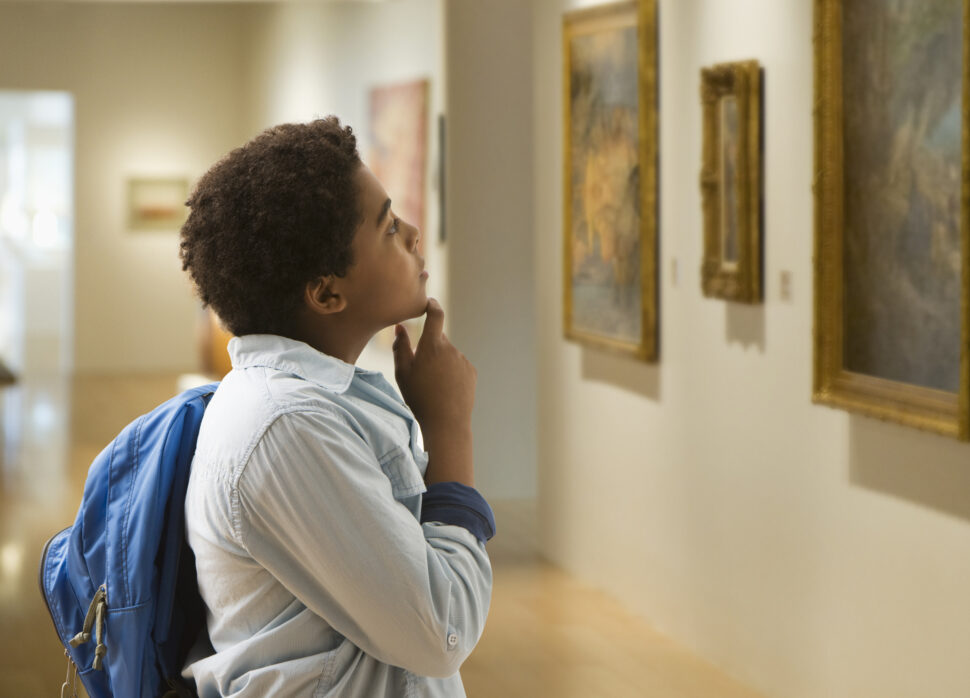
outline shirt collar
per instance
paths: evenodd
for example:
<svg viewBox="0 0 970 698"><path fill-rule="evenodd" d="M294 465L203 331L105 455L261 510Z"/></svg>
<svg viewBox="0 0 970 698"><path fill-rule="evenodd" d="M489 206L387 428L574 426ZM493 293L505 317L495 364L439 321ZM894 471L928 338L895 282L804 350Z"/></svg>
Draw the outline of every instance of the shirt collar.
<svg viewBox="0 0 970 698"><path fill-rule="evenodd" d="M292 374L316 384L328 391L341 394L348 390L356 373L367 375L374 373L360 368L319 351L304 342L276 335L253 334L233 338L229 341L228 348L233 368L266 367Z"/></svg>

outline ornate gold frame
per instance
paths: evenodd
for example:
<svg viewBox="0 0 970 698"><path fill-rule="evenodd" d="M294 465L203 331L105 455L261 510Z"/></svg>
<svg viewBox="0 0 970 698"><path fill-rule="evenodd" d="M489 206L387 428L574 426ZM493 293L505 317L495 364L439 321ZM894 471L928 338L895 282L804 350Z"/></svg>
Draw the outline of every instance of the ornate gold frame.
<svg viewBox="0 0 970 698"><path fill-rule="evenodd" d="M815 0L815 216L814 401L942 434L970 441L970 117L970 71L970 0L963 2L963 83L962 202L961 218L963 253L962 280L963 286L961 376L959 393L931 389L850 372L844 369L843 287L844 211L842 93L842 0Z"/></svg>
<svg viewBox="0 0 970 698"><path fill-rule="evenodd" d="M701 99L703 114L702 168L700 176L704 222L704 255L701 272L703 294L707 296L748 303L757 303L762 300L761 265L762 232L761 217L761 67L756 60L715 65L701 70ZM733 268L726 266L722 248L722 204L724 193L721 170L721 123L719 107L723 98L732 96L737 100L739 119L739 154L737 172L737 192L739 220L738 259Z"/></svg>
<svg viewBox="0 0 970 698"><path fill-rule="evenodd" d="M569 12L563 17L563 149L564 155L563 186L564 334L566 338L590 346L630 355L642 360L654 362L658 360L659 348L657 325L657 171L658 149L657 68L657 19L656 0L634 0ZM577 330L572 325L571 246L572 214L570 178L572 159L570 136L571 130L570 97L570 39L575 36L625 26L638 26L639 121L638 126L641 211L640 249L641 281L642 335L640 343L634 344Z"/></svg>

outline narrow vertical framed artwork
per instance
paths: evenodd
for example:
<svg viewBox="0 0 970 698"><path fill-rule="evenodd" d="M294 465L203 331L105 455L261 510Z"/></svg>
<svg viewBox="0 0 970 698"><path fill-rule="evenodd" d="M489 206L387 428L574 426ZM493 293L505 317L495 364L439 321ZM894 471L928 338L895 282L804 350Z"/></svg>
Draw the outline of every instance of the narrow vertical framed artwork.
<svg viewBox="0 0 970 698"><path fill-rule="evenodd" d="M564 139L563 259L564 263L564 336L588 346L617 351L649 362L658 360L657 257L657 163L658 159L657 68L657 13L655 0L639 0L590 8L566 14L563 21Z"/></svg>
<svg viewBox="0 0 970 698"><path fill-rule="evenodd" d="M370 90L368 97L370 150L368 156L368 164L386 189L393 202L395 212L420 230L419 249L423 255L427 255L425 222L426 174L428 158L429 106L430 81L425 78L412 81L379 86Z"/></svg>
<svg viewBox="0 0 970 698"><path fill-rule="evenodd" d="M762 188L761 165L761 69L757 60L718 64L701 70L701 99L703 114L702 166L700 179L704 224L704 257L702 263L702 290L706 296L747 303L759 303L762 299L762 232L761 209Z"/></svg>
<svg viewBox="0 0 970 698"><path fill-rule="evenodd" d="M968 154L968 0L815 0L816 148L815 207L815 328L814 399L818 402L966 440L970 439L970 202L970 158Z"/></svg>
<svg viewBox="0 0 970 698"><path fill-rule="evenodd" d="M437 121L438 154L437 175L437 188L439 215L438 214L439 228L438 242L442 244L446 242L447 234L445 222L446 218L446 120L445 114L439 114Z"/></svg>
<svg viewBox="0 0 970 698"><path fill-rule="evenodd" d="M434 237L427 229L426 202L429 188L427 176L430 138L430 79L420 78L375 86L368 91L368 144L366 162L385 189L392 202L392 211L419 230L418 251L430 264ZM393 344L394 334L387 328L378 334L378 342L388 348ZM411 320L405 323L414 336L420 332L420 321Z"/></svg>

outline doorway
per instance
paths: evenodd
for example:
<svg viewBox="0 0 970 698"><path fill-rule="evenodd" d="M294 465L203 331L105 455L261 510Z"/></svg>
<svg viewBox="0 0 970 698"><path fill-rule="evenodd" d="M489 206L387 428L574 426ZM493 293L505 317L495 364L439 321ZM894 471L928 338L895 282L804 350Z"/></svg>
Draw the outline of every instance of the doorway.
<svg viewBox="0 0 970 698"><path fill-rule="evenodd" d="M0 91L0 361L14 374L70 374L73 367L73 209L74 103L70 93L46 91Z"/></svg>
<svg viewBox="0 0 970 698"><path fill-rule="evenodd" d="M22 497L23 471L32 472L29 489L47 488L49 494L61 487L66 439L69 377L73 370L74 300L73 296L74 256L74 101L70 93L46 91L0 91L0 379L0 493L19 492Z"/></svg>

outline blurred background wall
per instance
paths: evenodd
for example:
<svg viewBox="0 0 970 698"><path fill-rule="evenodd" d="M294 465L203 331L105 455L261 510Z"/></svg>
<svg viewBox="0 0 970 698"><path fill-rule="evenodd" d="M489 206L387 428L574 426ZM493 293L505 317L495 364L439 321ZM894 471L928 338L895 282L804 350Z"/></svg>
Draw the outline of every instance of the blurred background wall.
<svg viewBox="0 0 970 698"><path fill-rule="evenodd" d="M3 89L62 90L74 95L76 116L75 229L75 369L80 372L185 371L196 366L196 301L178 260L176 237L170 233L128 233L124 221L126 177L134 175L198 177L216 159L247 137L246 108L248 9L234 5L0 2L0 85Z"/></svg>
<svg viewBox="0 0 970 698"><path fill-rule="evenodd" d="M368 99L372 88L419 79L428 80L428 143L425 196L425 237L430 290L447 308L447 329L482 371L475 421L480 487L493 496L533 498L535 491L535 404L531 266L530 72L520 68L529 61L531 7L526 2L468 4L475 14L447 19L443 0L396 0L389 2L160 3L0 2L0 89L58 89L72 94L76 108L74 338L74 369L80 373L198 371L199 305L178 260L176 232L130 232L125 222L125 178L132 176L186 176L193 182L222 155L272 124L335 114L354 127L365 162L370 150ZM361 358L361 363L393 375L388 336L376 339ZM453 182L454 207L450 223L441 219L440 196L446 176ZM441 153L438 116L450 112L446 132L456 131L452 152ZM454 97L446 103L445 37L457 71L450 83ZM504 432L508 423L517 424L514 439Z"/></svg>

